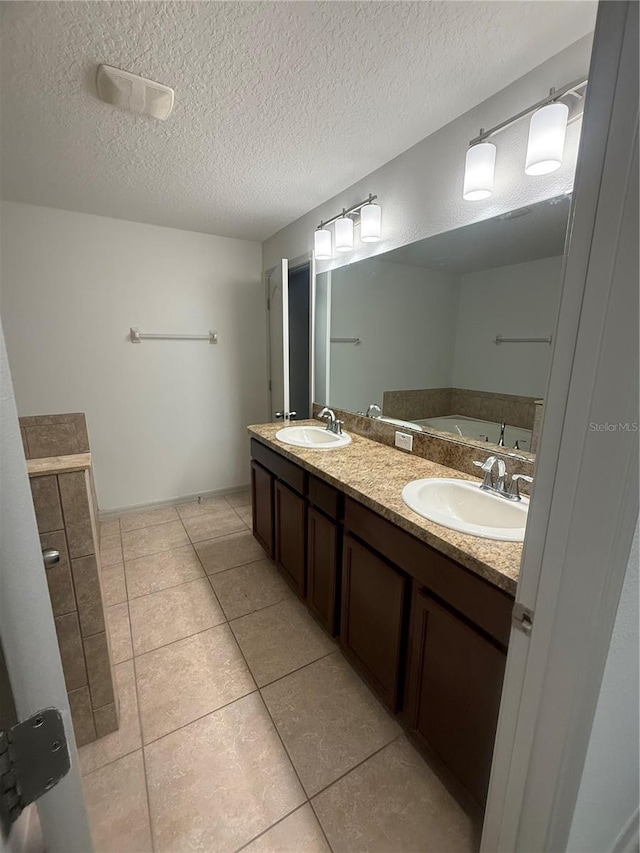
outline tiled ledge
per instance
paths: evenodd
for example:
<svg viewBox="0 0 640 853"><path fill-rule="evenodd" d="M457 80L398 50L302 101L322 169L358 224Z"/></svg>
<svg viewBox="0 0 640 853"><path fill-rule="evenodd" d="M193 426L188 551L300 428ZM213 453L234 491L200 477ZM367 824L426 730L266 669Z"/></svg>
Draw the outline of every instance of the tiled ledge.
<svg viewBox="0 0 640 853"><path fill-rule="evenodd" d="M66 473L85 470L91 468L91 454L87 452L78 454L29 459L27 461L27 470L30 478L47 475Z"/></svg>

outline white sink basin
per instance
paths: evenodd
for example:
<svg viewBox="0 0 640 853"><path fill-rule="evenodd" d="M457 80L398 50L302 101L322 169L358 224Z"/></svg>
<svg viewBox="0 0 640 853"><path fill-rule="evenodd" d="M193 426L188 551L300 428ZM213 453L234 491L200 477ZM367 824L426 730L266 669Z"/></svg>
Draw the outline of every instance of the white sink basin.
<svg viewBox="0 0 640 853"><path fill-rule="evenodd" d="M406 505L423 517L454 530L484 538L508 541L523 541L528 512L529 500L523 497L520 501L511 501L481 489L474 483L453 479L430 478L412 481L403 488L402 497Z"/></svg>
<svg viewBox="0 0 640 853"><path fill-rule="evenodd" d="M327 450L341 448L351 443L351 437L344 433L337 435L320 426L289 426L279 430L275 437L282 442L290 445L310 449Z"/></svg>

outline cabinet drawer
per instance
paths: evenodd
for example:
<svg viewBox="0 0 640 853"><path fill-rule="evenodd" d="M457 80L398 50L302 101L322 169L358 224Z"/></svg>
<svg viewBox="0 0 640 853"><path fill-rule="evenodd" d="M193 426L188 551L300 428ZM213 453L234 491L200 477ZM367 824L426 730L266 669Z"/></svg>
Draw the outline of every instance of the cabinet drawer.
<svg viewBox="0 0 640 853"><path fill-rule="evenodd" d="M418 582L485 631L502 645L507 647L510 632L513 598L401 529L352 499L345 498L345 527L392 562L415 578Z"/></svg>
<svg viewBox="0 0 640 853"><path fill-rule="evenodd" d="M251 439L251 454L254 459L297 492L302 495L306 495L306 472L299 466L266 447L255 439Z"/></svg>
<svg viewBox="0 0 640 853"><path fill-rule="evenodd" d="M309 474L309 483L308 494L310 503L322 510L326 515L335 520L338 520L341 514L341 494L339 491L315 476Z"/></svg>

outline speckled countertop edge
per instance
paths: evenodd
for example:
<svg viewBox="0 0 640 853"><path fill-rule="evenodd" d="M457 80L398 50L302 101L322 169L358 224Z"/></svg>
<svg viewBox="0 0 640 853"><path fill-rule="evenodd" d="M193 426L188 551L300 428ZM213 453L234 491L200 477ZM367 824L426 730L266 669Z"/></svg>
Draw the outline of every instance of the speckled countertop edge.
<svg viewBox="0 0 640 853"><path fill-rule="evenodd" d="M460 533L422 518L405 505L401 496L402 487L412 480L429 477L442 477L478 482L479 480L461 472L350 433L352 442L344 448L327 451L298 448L279 441L274 437L283 424L262 424L248 426L249 435L376 512L425 543L461 564L468 569L511 595L515 595L522 553L522 543L505 542L480 538ZM318 425L318 421L296 421L296 425Z"/></svg>
<svg viewBox="0 0 640 853"><path fill-rule="evenodd" d="M29 477L33 477L72 472L91 468L91 453L82 453L78 454L50 457L35 458L27 460L27 469Z"/></svg>

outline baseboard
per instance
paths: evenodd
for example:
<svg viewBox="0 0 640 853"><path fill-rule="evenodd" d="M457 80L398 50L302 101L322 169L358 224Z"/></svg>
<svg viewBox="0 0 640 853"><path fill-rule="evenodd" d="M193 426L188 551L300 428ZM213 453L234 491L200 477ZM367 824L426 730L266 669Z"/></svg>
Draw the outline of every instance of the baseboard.
<svg viewBox="0 0 640 853"><path fill-rule="evenodd" d="M153 509L173 506L185 503L193 502L200 498L221 497L238 493L249 489L249 484L239 486L229 488L179 496L166 500L129 505L124 506L107 510L99 510L99 516L100 520L105 520L125 514L148 509Z"/></svg>
<svg viewBox="0 0 640 853"><path fill-rule="evenodd" d="M612 848L612 853L637 853L640 844L639 829L639 811L637 807L618 836Z"/></svg>

